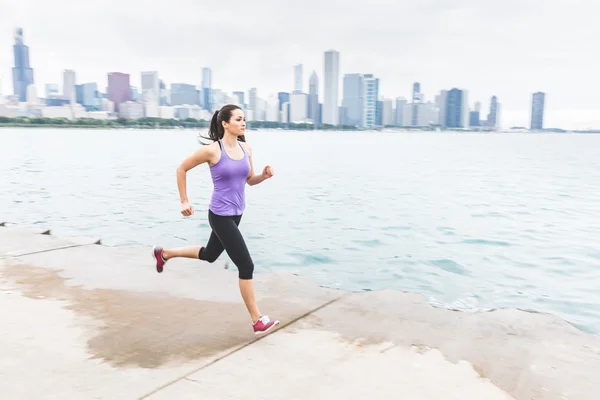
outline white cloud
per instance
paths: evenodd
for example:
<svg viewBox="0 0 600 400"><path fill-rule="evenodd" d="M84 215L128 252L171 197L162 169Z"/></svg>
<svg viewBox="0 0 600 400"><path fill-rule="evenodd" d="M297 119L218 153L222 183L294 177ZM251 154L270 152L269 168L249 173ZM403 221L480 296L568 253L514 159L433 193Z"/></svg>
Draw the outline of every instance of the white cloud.
<svg viewBox="0 0 600 400"><path fill-rule="evenodd" d="M212 67L214 85L229 91L258 87L260 97L293 88L293 64L304 63L305 87L312 70L316 70L323 86L323 52L331 48L339 49L342 73L357 72L372 73L381 78L381 91L386 97L410 96L412 82L420 81L427 98L431 99L443 88L460 87L469 90L470 103L481 100L486 112L490 96L497 95L504 106L504 125L527 125L532 91L546 91L548 101L547 126L580 127L600 119L600 80L597 68L600 58L595 41L600 37L600 26L595 19L600 13L600 4L592 0L413 0L402 2L376 0L368 1L293 1L271 0L215 2L208 3L191 0L174 0L152 4L136 0L85 2L26 0L0 0L0 74L3 92L11 91L12 39L14 26L25 28L25 39L30 48L36 83L60 82L64 68L76 69L78 81L97 81L102 89L106 84L106 72L113 71L130 72L134 86L139 84L141 70L157 70L165 82L200 83L202 66Z"/></svg>

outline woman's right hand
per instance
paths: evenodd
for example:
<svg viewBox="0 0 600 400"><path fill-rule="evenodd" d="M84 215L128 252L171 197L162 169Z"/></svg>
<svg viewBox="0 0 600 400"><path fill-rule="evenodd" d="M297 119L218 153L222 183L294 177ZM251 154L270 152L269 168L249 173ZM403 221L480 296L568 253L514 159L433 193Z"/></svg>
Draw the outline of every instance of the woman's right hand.
<svg viewBox="0 0 600 400"><path fill-rule="evenodd" d="M194 214L193 209L190 203L188 202L184 202L181 206L181 212L183 216L190 216Z"/></svg>

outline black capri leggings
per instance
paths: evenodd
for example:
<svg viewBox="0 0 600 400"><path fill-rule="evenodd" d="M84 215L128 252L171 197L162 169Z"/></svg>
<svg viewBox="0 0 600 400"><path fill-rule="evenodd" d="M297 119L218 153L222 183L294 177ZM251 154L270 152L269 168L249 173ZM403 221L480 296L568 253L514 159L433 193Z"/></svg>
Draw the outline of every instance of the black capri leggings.
<svg viewBox="0 0 600 400"><path fill-rule="evenodd" d="M208 218L212 231L206 246L201 248L199 252L199 259L207 261L210 263L214 262L222 253L225 250L233 263L237 266L239 273L239 278L247 280L253 278L254 265L242 235L238 227L242 216L221 216L216 214L209 210Z"/></svg>

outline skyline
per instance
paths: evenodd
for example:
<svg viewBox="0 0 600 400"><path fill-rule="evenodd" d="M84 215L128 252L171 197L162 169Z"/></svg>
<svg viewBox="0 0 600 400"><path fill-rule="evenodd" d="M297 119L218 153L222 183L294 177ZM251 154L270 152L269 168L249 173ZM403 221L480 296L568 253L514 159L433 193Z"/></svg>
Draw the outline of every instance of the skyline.
<svg viewBox="0 0 600 400"><path fill-rule="evenodd" d="M325 17L332 4L315 14L314 22L332 22L327 29L308 24L295 5L278 11L263 10L259 1L254 9L246 4L236 9L243 19L231 13L235 5L211 7L193 18L179 11L196 7L192 2L180 1L147 9L133 1L120 6L121 13L111 18L111 2L84 6L79 3L63 13L60 6L67 2L59 0L55 7L29 0L25 0L16 7L9 7L6 1L0 3L0 76L2 94L11 93L12 44L14 29L18 25L25 30L38 91L47 83L61 83L64 69L76 70L78 82L97 82L102 91L107 84L107 72L116 71L130 74L133 86L139 87L141 71L157 70L164 83L185 82L200 86L202 79L202 67L211 67L213 86L229 92L257 87L260 97L294 89L294 65L303 64L303 90L308 91L308 79L314 70L318 74L320 102L324 93L324 51L334 48L340 52L340 80L348 73L373 74L380 79L381 94L388 98L411 97L413 82L419 82L426 99L433 100L440 90L458 87L469 91L469 106L480 100L485 114L492 96L497 95L503 105L503 126L528 126L531 113L531 95L539 91L547 93L545 127L583 129L600 127L600 98L597 94L596 73L593 69L594 52L588 51L596 25L586 23L590 7L599 7L588 1L575 2L566 10L556 8L557 2L552 1L532 6L535 1L522 4L511 0L505 7L478 4L472 1L463 1L449 8L436 1L403 4L403 15L393 15L399 5L387 5L389 14L379 9L383 2L377 2L363 14L340 10L340 16L333 22ZM274 14L285 15L298 12L299 20L286 21L285 28L270 23L266 31L259 25ZM563 20L557 18L570 13L582 16L574 30L552 29ZM377 29L371 30L353 24L360 18L380 18ZM221 18L224 23L230 16L234 22L230 29L222 28L205 36ZM494 31L499 25L510 22L511 31ZM94 18L78 19L76 15L94 15ZM150 30L148 21L161 22ZM505 12L518 4L515 14ZM487 7L496 7L492 18ZM531 29L541 21L538 31ZM346 23L350 28L340 31ZM389 38L398 32L402 36ZM469 25L461 28L459 22Z"/></svg>

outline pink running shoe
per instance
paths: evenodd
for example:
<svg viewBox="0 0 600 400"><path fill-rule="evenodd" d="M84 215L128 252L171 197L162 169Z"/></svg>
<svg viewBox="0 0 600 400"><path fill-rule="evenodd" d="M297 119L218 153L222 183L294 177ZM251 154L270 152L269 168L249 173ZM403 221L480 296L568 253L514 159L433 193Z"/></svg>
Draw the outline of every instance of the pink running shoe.
<svg viewBox="0 0 600 400"><path fill-rule="evenodd" d="M266 333L279 324L279 320L271 321L267 315L262 315L253 325L253 327L255 335Z"/></svg>
<svg viewBox="0 0 600 400"><path fill-rule="evenodd" d="M163 266L165 265L166 261L162 256L163 252L163 248L158 246L154 246L153 249L153 256L156 261L156 268L158 273L161 273L163 270Z"/></svg>

